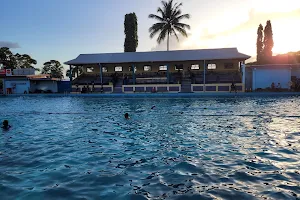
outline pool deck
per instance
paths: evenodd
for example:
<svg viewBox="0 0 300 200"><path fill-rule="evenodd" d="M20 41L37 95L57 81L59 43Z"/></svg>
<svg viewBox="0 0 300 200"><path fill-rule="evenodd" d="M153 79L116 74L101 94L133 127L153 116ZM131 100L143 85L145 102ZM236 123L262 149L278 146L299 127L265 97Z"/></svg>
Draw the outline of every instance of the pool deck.
<svg viewBox="0 0 300 200"><path fill-rule="evenodd" d="M232 97L254 97L265 96L263 97L272 96L277 97L292 96L300 96L300 92L262 92L240 93L229 93L211 92L207 92L205 93L137 93L123 94L125 93L118 94L114 93L108 94L16 94L4 95L0 95L0 97L55 97L88 97L111 98L192 98L213 97L225 97L223 98Z"/></svg>

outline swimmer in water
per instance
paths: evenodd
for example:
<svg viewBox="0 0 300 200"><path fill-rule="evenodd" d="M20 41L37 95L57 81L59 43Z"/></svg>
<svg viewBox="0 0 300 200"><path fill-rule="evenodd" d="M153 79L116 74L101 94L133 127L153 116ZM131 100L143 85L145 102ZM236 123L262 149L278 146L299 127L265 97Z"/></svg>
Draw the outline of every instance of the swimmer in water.
<svg viewBox="0 0 300 200"><path fill-rule="evenodd" d="M4 120L3 122L3 126L1 128L5 130L7 130L12 127L10 126L8 120Z"/></svg>
<svg viewBox="0 0 300 200"><path fill-rule="evenodd" d="M129 114L127 113L126 112L124 116L125 118L126 119L128 120L129 118Z"/></svg>

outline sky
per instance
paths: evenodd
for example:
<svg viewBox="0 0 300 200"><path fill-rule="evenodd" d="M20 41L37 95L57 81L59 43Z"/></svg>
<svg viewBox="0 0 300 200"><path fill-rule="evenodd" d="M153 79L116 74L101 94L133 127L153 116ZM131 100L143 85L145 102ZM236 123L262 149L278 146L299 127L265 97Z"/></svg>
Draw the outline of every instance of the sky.
<svg viewBox="0 0 300 200"><path fill-rule="evenodd" d="M161 4L161 0L58 0L45 1L37 0L10 0L1 2L0 33L0 46L9 46L14 53L28 54L38 62L37 67L42 67L44 62L54 59L62 63L75 58L82 53L123 52L124 38L124 15L131 12L135 12L138 18L138 29L139 45L137 51L149 51L166 50L166 42L157 45L156 39L150 39L148 29L156 21L148 18L148 14L155 13ZM170 46L171 50L185 49L214 48L237 47L240 52L253 56L256 54L256 40L257 28L260 23L265 26L267 20L271 20L273 28L274 40L274 54L300 50L300 0L294 0L184 0L177 0L183 3L182 12L191 14L191 19L183 21L192 27L188 32L189 38L180 37L180 43L175 38L171 38Z"/></svg>

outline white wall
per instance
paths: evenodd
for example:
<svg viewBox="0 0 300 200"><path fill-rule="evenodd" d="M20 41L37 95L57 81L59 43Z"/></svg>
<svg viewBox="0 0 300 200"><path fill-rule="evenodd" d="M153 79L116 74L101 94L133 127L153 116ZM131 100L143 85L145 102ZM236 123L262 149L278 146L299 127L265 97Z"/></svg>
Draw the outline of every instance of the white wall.
<svg viewBox="0 0 300 200"><path fill-rule="evenodd" d="M258 88L260 88L264 89L270 87L273 82L274 82L276 87L279 82L281 84L281 88L290 88L289 83L291 80L291 69L289 68L263 68L260 69L258 68L254 69L253 70L253 74L252 89L254 90Z"/></svg>
<svg viewBox="0 0 300 200"><path fill-rule="evenodd" d="M54 93L57 93L58 92L57 83L56 81L50 81L45 80L41 81L31 81L31 85L30 90L31 92L35 92L35 90L41 90L45 91L50 90Z"/></svg>
<svg viewBox="0 0 300 200"><path fill-rule="evenodd" d="M27 94L28 92L29 94L30 82L26 80L6 80L4 86L5 86L4 90L6 91L7 88L12 88L12 93L15 94L23 94L26 90Z"/></svg>

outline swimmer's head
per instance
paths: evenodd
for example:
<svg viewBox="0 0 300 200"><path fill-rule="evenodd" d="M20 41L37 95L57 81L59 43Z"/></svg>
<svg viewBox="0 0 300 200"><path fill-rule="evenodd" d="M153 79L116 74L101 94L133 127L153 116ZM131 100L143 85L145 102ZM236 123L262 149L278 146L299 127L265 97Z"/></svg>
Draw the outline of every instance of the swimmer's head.
<svg viewBox="0 0 300 200"><path fill-rule="evenodd" d="M129 114L127 113L124 114L125 119L129 119Z"/></svg>
<svg viewBox="0 0 300 200"><path fill-rule="evenodd" d="M9 123L8 120L4 120L3 122L3 126L8 126Z"/></svg>

